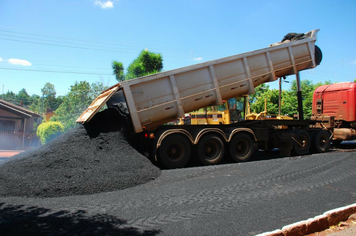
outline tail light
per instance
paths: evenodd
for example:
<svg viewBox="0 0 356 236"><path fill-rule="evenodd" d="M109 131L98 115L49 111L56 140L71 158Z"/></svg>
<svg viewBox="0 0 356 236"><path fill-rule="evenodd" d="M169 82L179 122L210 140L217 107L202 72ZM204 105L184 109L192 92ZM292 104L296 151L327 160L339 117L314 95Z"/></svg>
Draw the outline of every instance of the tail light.
<svg viewBox="0 0 356 236"><path fill-rule="evenodd" d="M145 138L154 139L154 133L145 133L144 136Z"/></svg>

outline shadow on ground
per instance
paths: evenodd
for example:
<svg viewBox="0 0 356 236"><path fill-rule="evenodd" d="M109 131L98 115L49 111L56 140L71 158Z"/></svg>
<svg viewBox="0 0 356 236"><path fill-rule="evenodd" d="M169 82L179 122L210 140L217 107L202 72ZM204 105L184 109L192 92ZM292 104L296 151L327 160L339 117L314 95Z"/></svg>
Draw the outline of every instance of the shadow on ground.
<svg viewBox="0 0 356 236"><path fill-rule="evenodd" d="M279 151L278 149L274 149L270 151L261 151L263 150L256 151L248 162L262 161L267 160L276 159L285 157L286 156L281 156ZM345 141L343 142L337 146L331 146L329 152L356 152L356 141ZM193 157L186 166L186 168L192 167L203 166L199 161L195 152L192 156ZM221 163L219 164L229 164L236 163L230 156L227 152L225 149L225 156ZM312 154L314 153L309 153L305 155L302 156L314 155ZM296 157L292 153L291 158ZM162 169L164 169L164 167L160 166L158 166Z"/></svg>
<svg viewBox="0 0 356 236"><path fill-rule="evenodd" d="M344 141L342 142L338 145L334 147L332 147L333 150L342 151L355 151L356 149L356 141Z"/></svg>
<svg viewBox="0 0 356 236"><path fill-rule="evenodd" d="M131 235L136 236L147 235L151 236L156 235L161 232L157 230L150 230L140 231L130 227L126 228L120 227L126 224L127 222L116 217L105 214L99 214L92 216L88 216L85 211L78 211L74 212L64 211L53 211L48 209L36 207L27 207L20 205L17 206L0 203L0 235L5 236L29 236L60 235L73 235L77 236L86 235L109 235Z"/></svg>

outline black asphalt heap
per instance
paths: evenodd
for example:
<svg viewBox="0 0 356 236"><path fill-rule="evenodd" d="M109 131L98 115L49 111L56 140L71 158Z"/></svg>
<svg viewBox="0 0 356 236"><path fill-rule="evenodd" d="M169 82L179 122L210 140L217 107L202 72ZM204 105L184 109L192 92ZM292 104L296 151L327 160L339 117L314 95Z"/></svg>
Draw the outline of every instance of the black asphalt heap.
<svg viewBox="0 0 356 236"><path fill-rule="evenodd" d="M115 110L108 109L97 114L89 123L85 128L81 125L71 130L45 145L37 149L22 153L0 166L0 196L58 197L57 196L79 195L118 190L142 184L154 179L160 175L160 170L149 161L146 157L142 155L128 143L125 135L124 128L126 128L125 121Z"/></svg>

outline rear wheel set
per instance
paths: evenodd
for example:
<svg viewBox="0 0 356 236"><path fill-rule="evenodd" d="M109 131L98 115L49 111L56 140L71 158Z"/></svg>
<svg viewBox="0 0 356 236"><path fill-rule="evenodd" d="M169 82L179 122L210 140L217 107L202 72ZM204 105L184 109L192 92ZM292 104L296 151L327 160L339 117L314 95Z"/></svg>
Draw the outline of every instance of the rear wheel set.
<svg viewBox="0 0 356 236"><path fill-rule="evenodd" d="M224 143L220 136L213 134L209 134L202 137L197 146L197 152L198 158L202 164L207 165L217 164L221 162L224 156L225 152L225 148Z"/></svg>
<svg viewBox="0 0 356 236"><path fill-rule="evenodd" d="M321 131L316 131L312 133L311 138L312 143L311 150L312 152L317 153L321 153L329 151L330 145L330 134L328 131L324 130L319 130Z"/></svg>
<svg viewBox="0 0 356 236"><path fill-rule="evenodd" d="M250 160L250 159L253 154L255 150L253 142L253 140L249 134L245 133L238 133L236 134L235 134L231 141L229 146L230 148L230 154L232 158L235 162L242 162Z"/></svg>
<svg viewBox="0 0 356 236"><path fill-rule="evenodd" d="M321 153L329 151L330 145L330 134L328 131L324 130L318 130L311 133L311 135L305 130L298 130L294 131L295 135L293 139L294 140L293 149L294 154L298 155L302 155L306 154L310 151L314 153Z"/></svg>
<svg viewBox="0 0 356 236"><path fill-rule="evenodd" d="M190 158L191 154L191 144L188 138L180 134L171 134L164 139L158 151L158 156L159 160L164 166L165 167L170 169L181 168L185 166L188 162Z"/></svg>
<svg viewBox="0 0 356 236"><path fill-rule="evenodd" d="M190 140L185 136L181 134L171 134L164 139L157 153L159 160L163 165L165 167L171 169L184 167L189 162L192 151L192 145ZM305 130L295 130L293 140L293 153L296 155L304 155L310 152L319 153L327 152L330 147L330 133L325 130L320 130L312 132L311 135ZM219 164L223 160L225 153L225 143L221 136L216 134L208 134L203 136L197 145L197 154L198 158L202 164L207 165ZM250 160L255 150L254 142L250 134L242 132L234 135L228 146L228 150L232 158L236 162L242 162Z"/></svg>
<svg viewBox="0 0 356 236"><path fill-rule="evenodd" d="M311 139L309 133L305 130L296 130L293 132L294 134L293 142L294 140L293 147L293 154L298 155L303 155L309 153L309 150L311 146Z"/></svg>

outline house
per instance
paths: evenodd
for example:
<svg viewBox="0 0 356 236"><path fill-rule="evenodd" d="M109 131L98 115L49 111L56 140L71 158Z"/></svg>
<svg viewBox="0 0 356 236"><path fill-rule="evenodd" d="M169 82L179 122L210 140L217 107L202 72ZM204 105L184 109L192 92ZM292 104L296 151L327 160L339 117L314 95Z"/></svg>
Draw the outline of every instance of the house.
<svg viewBox="0 0 356 236"><path fill-rule="evenodd" d="M38 114L33 112L25 108L0 99L0 149L4 150L24 150L29 148L34 145L33 141L38 139L36 135L35 136L34 124L39 122L42 117Z"/></svg>

